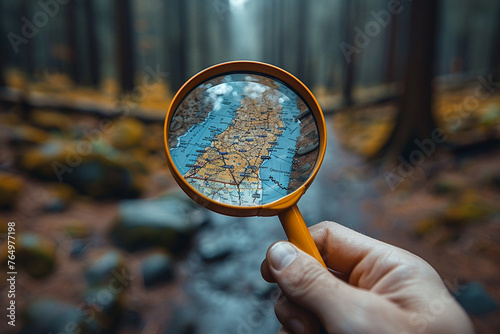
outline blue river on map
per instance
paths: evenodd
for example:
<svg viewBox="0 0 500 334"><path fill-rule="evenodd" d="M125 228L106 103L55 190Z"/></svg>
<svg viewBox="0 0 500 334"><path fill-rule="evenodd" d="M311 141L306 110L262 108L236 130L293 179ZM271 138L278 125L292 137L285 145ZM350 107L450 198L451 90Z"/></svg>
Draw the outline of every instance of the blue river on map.
<svg viewBox="0 0 500 334"><path fill-rule="evenodd" d="M209 113L205 121L190 128L183 136L179 137L177 147L170 149L170 153L176 167L183 176L196 162L199 156L206 147L210 147L214 138L227 129L229 125L236 116L236 111L241 105L241 101L246 86L253 83L245 81L231 81L208 88L204 93L214 99L214 110ZM284 86L280 84L278 91L281 93L279 102L282 106L281 118L284 125L283 133L278 139L277 143L269 153L270 159L261 164L260 175L263 191L261 204L271 203L285 196L289 193L287 189L297 140L300 134L300 124L297 120L300 112L296 102L296 94ZM227 76L225 81L232 80Z"/></svg>

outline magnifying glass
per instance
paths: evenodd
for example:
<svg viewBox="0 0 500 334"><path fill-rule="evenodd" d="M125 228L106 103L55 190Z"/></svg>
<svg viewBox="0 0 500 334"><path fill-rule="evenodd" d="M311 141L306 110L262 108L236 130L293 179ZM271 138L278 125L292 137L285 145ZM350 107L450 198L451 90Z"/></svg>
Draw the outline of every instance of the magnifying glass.
<svg viewBox="0 0 500 334"><path fill-rule="evenodd" d="M317 173L323 159L326 147L326 127L322 112L316 100L307 87L291 74L277 67L264 63L248 61L235 61L216 65L200 72L187 81L176 94L167 112L164 129L164 139L167 162L173 177L188 196L203 206L218 213L234 216L271 216L278 215L289 241L325 265L297 206L297 202L312 182Z"/></svg>

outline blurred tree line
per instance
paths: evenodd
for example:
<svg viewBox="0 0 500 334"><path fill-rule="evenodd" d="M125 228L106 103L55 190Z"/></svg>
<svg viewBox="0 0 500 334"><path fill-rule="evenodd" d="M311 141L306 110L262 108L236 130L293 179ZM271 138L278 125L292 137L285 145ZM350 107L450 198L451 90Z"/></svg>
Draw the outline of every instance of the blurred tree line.
<svg viewBox="0 0 500 334"><path fill-rule="evenodd" d="M104 80L113 79L123 92L131 91L146 74L146 68L159 68L168 74L169 89L174 92L192 75L206 67L223 61L246 59L268 62L288 70L314 90L321 90L342 96L339 108L355 104L396 99L401 105L394 132L378 156L390 155L409 150L413 139L427 137L434 126L432 115L432 81L437 75L442 82L461 83L492 72L500 67L500 2L495 0L424 0L418 1L400 0L128 0L0 0L0 25L2 33L0 59L0 86L9 86L9 73L15 69L30 81L42 80L47 73L62 73L78 85L100 89ZM378 87L376 95L365 96L358 91L365 87Z"/></svg>

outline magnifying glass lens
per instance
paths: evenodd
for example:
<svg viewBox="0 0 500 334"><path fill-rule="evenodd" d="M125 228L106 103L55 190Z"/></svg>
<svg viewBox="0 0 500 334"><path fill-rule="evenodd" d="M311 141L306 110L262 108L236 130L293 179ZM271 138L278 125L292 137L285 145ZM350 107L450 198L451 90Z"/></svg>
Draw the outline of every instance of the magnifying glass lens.
<svg viewBox="0 0 500 334"><path fill-rule="evenodd" d="M169 151L174 165L187 182L201 194L219 203L237 206L259 206L274 202L293 192L305 183L313 171L318 160L320 140L317 123L307 104L294 91L281 81L262 75L251 73L230 73L211 78L189 92L178 106L169 125L168 138Z"/></svg>

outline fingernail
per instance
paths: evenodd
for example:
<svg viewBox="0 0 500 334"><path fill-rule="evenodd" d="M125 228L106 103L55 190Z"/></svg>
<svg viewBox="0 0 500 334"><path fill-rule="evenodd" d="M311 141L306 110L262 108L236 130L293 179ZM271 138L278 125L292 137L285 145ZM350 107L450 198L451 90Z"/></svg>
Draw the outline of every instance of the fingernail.
<svg viewBox="0 0 500 334"><path fill-rule="evenodd" d="M305 333L305 327L303 323L299 320L294 318L289 321L288 324L289 329L293 331L294 334L301 334Z"/></svg>
<svg viewBox="0 0 500 334"><path fill-rule="evenodd" d="M270 250L269 254L270 260L271 265L275 270L280 271L286 268L294 261L297 256L297 253L294 247L290 243L286 242L279 242L274 245Z"/></svg>

